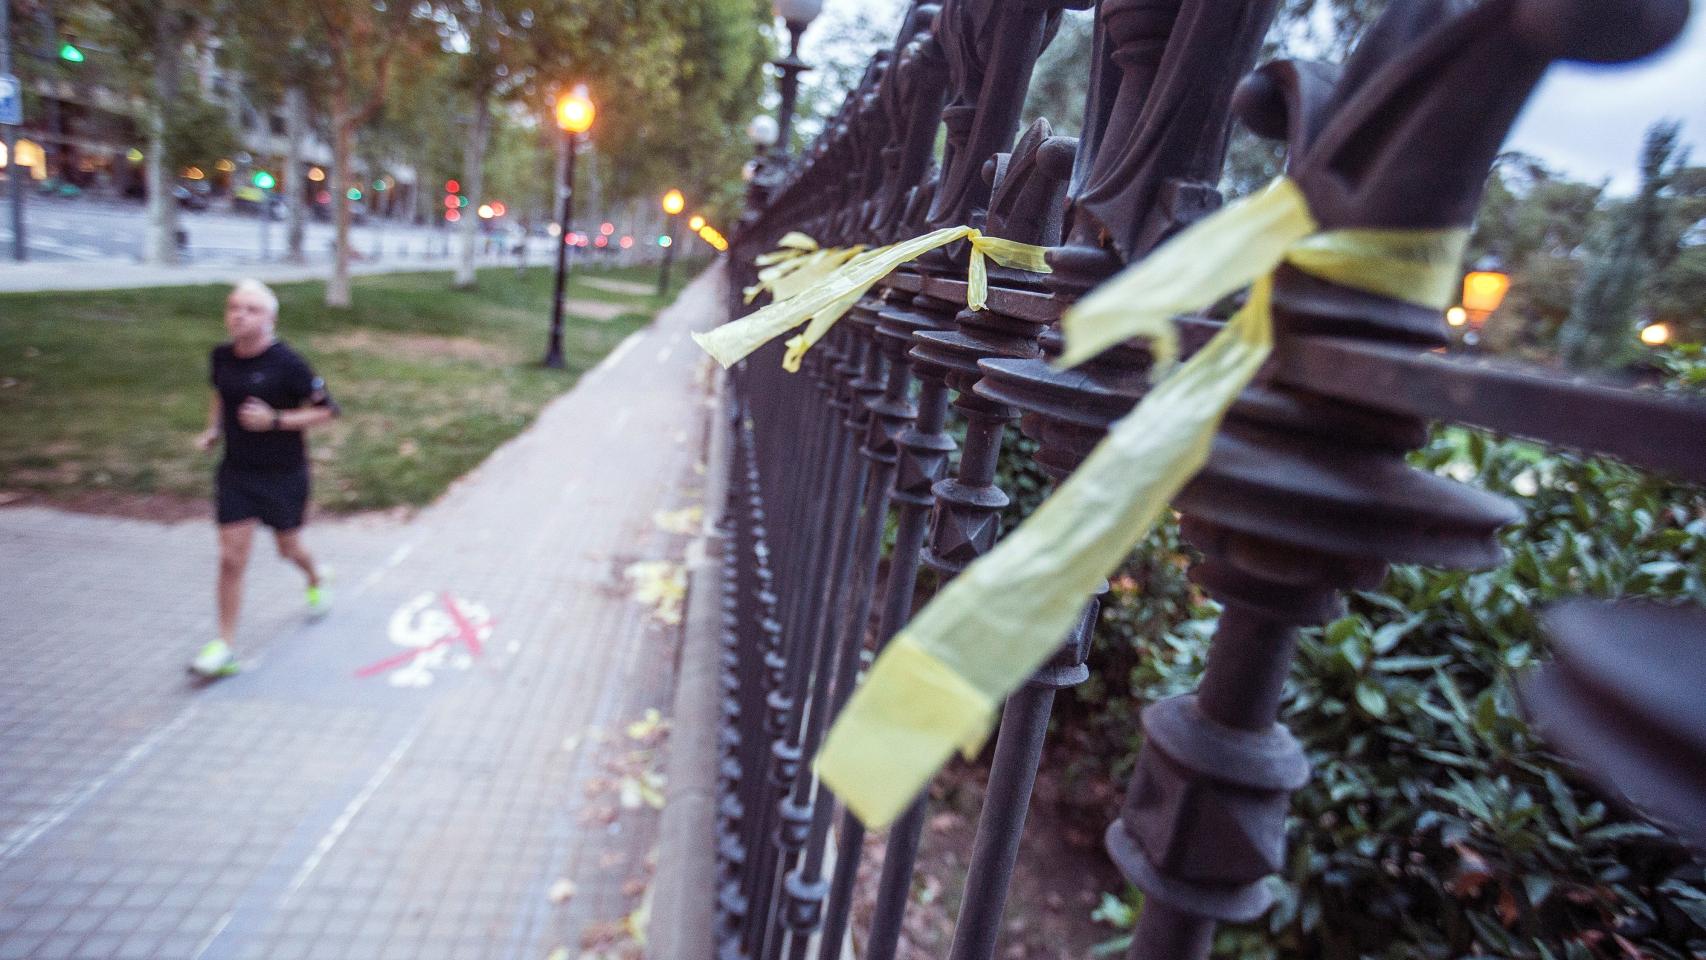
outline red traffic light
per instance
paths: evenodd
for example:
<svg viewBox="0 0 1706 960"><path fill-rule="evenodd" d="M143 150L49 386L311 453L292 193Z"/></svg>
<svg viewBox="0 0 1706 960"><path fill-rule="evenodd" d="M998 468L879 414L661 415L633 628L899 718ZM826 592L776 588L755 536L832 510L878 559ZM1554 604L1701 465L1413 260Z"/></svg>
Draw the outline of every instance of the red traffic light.
<svg viewBox="0 0 1706 960"><path fill-rule="evenodd" d="M454 194L460 192L460 183L456 180L452 179L446 181L445 188L446 192Z"/></svg>
<svg viewBox="0 0 1706 960"><path fill-rule="evenodd" d="M605 222L600 225L600 233L605 236L609 236L614 233L615 226L609 222Z"/></svg>
<svg viewBox="0 0 1706 960"><path fill-rule="evenodd" d="M460 206L457 196L446 196L444 200L444 206L449 209L454 209Z"/></svg>

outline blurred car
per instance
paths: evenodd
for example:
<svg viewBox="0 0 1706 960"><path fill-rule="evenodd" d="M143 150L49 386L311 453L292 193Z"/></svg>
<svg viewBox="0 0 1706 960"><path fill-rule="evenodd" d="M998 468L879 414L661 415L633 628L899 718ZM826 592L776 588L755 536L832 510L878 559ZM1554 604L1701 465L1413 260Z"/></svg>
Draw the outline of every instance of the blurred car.
<svg viewBox="0 0 1706 960"><path fill-rule="evenodd" d="M283 220L286 214L286 206L284 198L272 195L258 187L250 185L236 187L233 193L233 211L245 215L258 215L262 209L266 209L272 220Z"/></svg>
<svg viewBox="0 0 1706 960"><path fill-rule="evenodd" d="M79 196L82 192L81 188L72 183L55 178L49 178L38 183L37 188L38 192L45 196L72 198Z"/></svg>
<svg viewBox="0 0 1706 960"><path fill-rule="evenodd" d="M335 218L335 212L331 199L328 197L311 205L311 214L315 219L324 222L332 222ZM351 222L355 224L365 224L367 217L367 209L364 203L356 200L348 201L351 215Z"/></svg>
<svg viewBox="0 0 1706 960"><path fill-rule="evenodd" d="M208 208L211 189L204 181L179 181L170 191L181 208L194 211L203 211Z"/></svg>

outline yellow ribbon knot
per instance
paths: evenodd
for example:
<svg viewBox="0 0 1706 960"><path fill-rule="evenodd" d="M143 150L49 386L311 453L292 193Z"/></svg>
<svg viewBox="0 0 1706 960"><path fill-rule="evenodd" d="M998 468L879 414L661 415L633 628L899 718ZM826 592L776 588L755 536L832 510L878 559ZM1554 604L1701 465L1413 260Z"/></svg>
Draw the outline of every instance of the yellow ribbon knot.
<svg viewBox="0 0 1706 960"><path fill-rule="evenodd" d="M1449 304L1468 230L1346 230L1321 232L1296 184L1282 177L1264 191L1208 216L1099 288L1061 318L1067 344L1059 363L1069 367L1133 336L1149 339L1160 380L1134 411L1118 421L1088 458L1026 521L948 585L889 643L831 730L814 762L825 784L870 827L885 826L913 799L956 748L970 755L982 746L1001 700L1058 649L1091 593L1147 534L1172 498L1206 462L1221 418L1272 350L1271 273L1282 261L1339 284L1439 309ZM1172 317L1204 308L1246 285L1251 288L1245 304L1203 348L1176 369L1177 339Z"/></svg>
<svg viewBox="0 0 1706 960"><path fill-rule="evenodd" d="M869 250L856 247L843 251L818 251L802 259L823 258L803 264L790 257L766 269L789 268L787 272L769 282L775 301L749 315L703 334L693 333L694 339L726 369L766 343L809 320L806 329L788 340L783 367L796 373L804 354L874 285L893 270L931 250L965 238L972 244L967 284L967 304L972 310L984 309L987 297L987 257L1006 267L1047 274L1046 248L985 235L975 228L960 226L940 229L913 239Z"/></svg>

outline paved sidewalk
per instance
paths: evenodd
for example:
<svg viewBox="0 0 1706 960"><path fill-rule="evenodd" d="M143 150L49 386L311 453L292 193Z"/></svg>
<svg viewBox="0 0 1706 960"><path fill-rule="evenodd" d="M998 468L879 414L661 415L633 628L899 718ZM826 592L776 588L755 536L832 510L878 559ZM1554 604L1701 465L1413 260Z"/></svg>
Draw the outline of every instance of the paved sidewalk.
<svg viewBox="0 0 1706 960"><path fill-rule="evenodd" d="M338 606L324 622L301 618L299 579L259 541L240 644L247 671L205 688L186 679L182 663L212 631L213 535L205 523L165 525L24 508L0 509L0 958L449 958L542 960L562 946L570 957L632 954L623 919L641 906L657 831L647 772L662 768L662 752L634 721L670 705L679 633L636 600L622 573L633 561L682 560L693 536L660 528L655 513L700 504L708 366L686 331L710 325L721 308L719 272L698 278L654 325L633 336L518 437L408 524L364 519L312 526L307 543L338 569Z"/></svg>

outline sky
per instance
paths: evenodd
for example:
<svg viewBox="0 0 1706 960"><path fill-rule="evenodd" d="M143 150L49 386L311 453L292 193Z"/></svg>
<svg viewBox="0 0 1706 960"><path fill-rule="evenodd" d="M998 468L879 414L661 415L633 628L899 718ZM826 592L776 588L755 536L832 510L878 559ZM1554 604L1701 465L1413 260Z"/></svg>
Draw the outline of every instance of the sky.
<svg viewBox="0 0 1706 960"><path fill-rule="evenodd" d="M1507 141L1507 148L1528 151L1580 178L1595 181L1610 177L1614 193L1630 193L1637 183L1637 160L1645 128L1657 120L1670 118L1682 121L1682 142L1694 145L1693 162L1706 164L1706 0L1692 0L1690 22L1679 40L1658 56L1637 64L1608 66L1555 64L1519 119Z"/></svg>
<svg viewBox="0 0 1706 960"><path fill-rule="evenodd" d="M1692 16L1683 36L1666 51L1642 63L1608 66L1556 64L1534 94L1506 141L1506 148L1528 152L1575 177L1590 181L1609 180L1614 193L1630 193L1638 182L1637 161L1644 132L1655 121L1668 118L1682 121L1682 142L1694 145L1693 156L1696 163L1706 163L1706 0L1691 0ZM826 0L822 16L805 35L801 56L808 62L824 54L813 41L815 35L834 34L836 23L855 19L861 11L897 27L903 0Z"/></svg>

